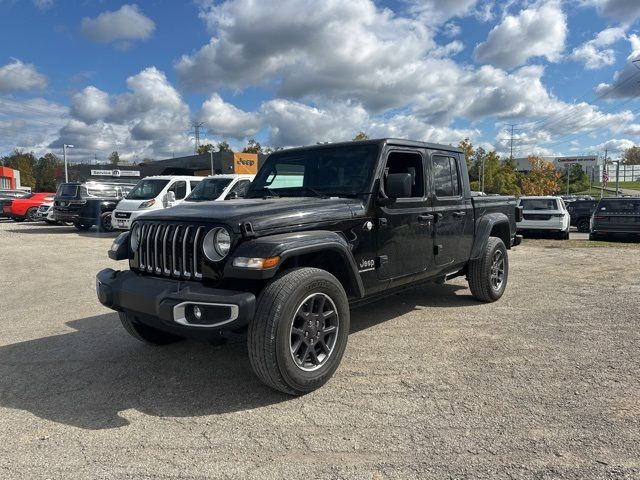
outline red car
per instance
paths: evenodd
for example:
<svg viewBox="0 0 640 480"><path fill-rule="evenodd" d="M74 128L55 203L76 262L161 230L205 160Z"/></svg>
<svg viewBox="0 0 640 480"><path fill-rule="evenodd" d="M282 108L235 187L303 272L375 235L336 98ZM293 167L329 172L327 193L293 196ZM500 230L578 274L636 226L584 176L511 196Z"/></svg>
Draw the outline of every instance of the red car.
<svg viewBox="0 0 640 480"><path fill-rule="evenodd" d="M20 222L26 219L31 221L35 220L38 208L42 203L53 202L55 193L33 193L14 200L12 202L3 206L4 215L10 217L14 220Z"/></svg>

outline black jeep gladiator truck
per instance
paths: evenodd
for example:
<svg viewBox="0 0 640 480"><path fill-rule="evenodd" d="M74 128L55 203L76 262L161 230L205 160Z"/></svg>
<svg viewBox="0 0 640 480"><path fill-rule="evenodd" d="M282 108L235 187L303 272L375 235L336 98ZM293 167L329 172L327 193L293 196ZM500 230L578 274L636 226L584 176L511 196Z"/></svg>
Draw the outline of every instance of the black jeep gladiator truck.
<svg viewBox="0 0 640 480"><path fill-rule="evenodd" d="M275 152L264 162L244 199L176 207L146 214L115 240L108 254L112 259L129 261L129 270L104 269L97 274L96 293L101 304L118 311L124 328L135 338L151 344L166 344L188 337L207 337L226 329L236 330L248 326L247 342L251 365L263 383L289 394L303 394L324 385L338 367L346 347L350 320L350 307L402 288L429 281L443 282L454 277L466 276L473 296L484 303L500 299L508 281L508 250L522 241L515 229L521 213L514 197L471 197L464 153L455 147L406 140L386 139L313 146Z"/></svg>
<svg viewBox="0 0 640 480"><path fill-rule="evenodd" d="M118 203L128 192L134 188L136 184L108 182L92 182L83 183L75 182L60 184L54 197L53 216L58 221L72 223L77 229L82 231L91 229L95 224L100 231L110 232L114 230L111 216Z"/></svg>

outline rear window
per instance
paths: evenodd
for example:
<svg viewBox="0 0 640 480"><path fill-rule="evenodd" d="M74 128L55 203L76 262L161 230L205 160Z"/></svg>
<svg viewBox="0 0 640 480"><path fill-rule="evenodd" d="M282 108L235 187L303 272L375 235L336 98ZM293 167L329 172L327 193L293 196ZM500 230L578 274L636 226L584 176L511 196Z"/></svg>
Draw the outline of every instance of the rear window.
<svg viewBox="0 0 640 480"><path fill-rule="evenodd" d="M57 194L57 195L63 197L77 197L78 185L61 184L58 189Z"/></svg>
<svg viewBox="0 0 640 480"><path fill-rule="evenodd" d="M523 210L542 210L540 211L549 210L558 210L557 199L522 199L520 204L523 208Z"/></svg>
<svg viewBox="0 0 640 480"><path fill-rule="evenodd" d="M640 214L640 199L618 199L614 200L605 200L601 201L598 207L598 211L624 212L625 213L636 213Z"/></svg>

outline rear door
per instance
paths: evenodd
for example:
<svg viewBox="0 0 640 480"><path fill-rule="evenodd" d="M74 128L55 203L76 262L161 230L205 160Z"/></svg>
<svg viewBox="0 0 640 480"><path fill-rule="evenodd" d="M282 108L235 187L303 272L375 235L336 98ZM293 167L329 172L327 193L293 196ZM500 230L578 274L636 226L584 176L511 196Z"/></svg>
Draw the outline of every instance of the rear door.
<svg viewBox="0 0 640 480"><path fill-rule="evenodd" d="M435 220L435 228L434 251L436 266L444 268L466 262L469 258L474 235L473 208L470 196L465 195L466 172L461 169L461 157L459 153L435 151L431 153L431 166L433 189L433 194L431 198Z"/></svg>

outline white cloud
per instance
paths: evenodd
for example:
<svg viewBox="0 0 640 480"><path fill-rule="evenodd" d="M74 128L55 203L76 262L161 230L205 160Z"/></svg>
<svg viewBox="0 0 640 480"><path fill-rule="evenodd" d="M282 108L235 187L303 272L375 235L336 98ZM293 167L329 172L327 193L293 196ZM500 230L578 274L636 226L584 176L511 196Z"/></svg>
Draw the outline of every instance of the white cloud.
<svg viewBox="0 0 640 480"><path fill-rule="evenodd" d="M620 98L632 98L640 95L640 36L633 34L629 36L629 40L631 47L631 52L623 69L615 73L611 83L600 83L595 91L601 96L607 99Z"/></svg>
<svg viewBox="0 0 640 480"><path fill-rule="evenodd" d="M141 12L138 6L134 5L123 5L118 11L106 11L93 18L86 17L82 19L81 26L82 33L88 38L93 41L101 43L115 43L120 46L126 48L132 40L144 40L150 38L155 29L155 23Z"/></svg>
<svg viewBox="0 0 640 480"><path fill-rule="evenodd" d="M200 115L200 119L205 122L205 126L208 131L220 136L230 136L236 138L252 137L260 130L262 122L259 115L245 112L233 105L224 101L218 94L213 94L203 104Z"/></svg>
<svg viewBox="0 0 640 480"><path fill-rule="evenodd" d="M636 18L640 17L640 2L637 0L581 0L581 5L595 7L601 15L629 24L633 22Z"/></svg>
<svg viewBox="0 0 640 480"><path fill-rule="evenodd" d="M109 98L108 94L93 86L89 86L80 92L73 95L71 101L71 115L87 123L93 123L100 119L106 118L110 111Z"/></svg>
<svg viewBox="0 0 640 480"><path fill-rule="evenodd" d="M26 64L17 59L13 59L10 63L0 67L0 92L27 91L37 89L44 89L47 85L47 77L37 71L36 67L32 64Z"/></svg>
<svg viewBox="0 0 640 480"><path fill-rule="evenodd" d="M477 45L474 52L476 60L481 63L494 65L503 68L512 68L526 63L530 58L543 57L552 62L558 61L564 48L567 31L566 17L557 1L552 1L542 5L530 7L521 11L517 16L507 15L502 22L491 30L486 41Z"/></svg>
<svg viewBox="0 0 640 480"><path fill-rule="evenodd" d="M602 31L593 39L574 49L571 55L571 59L584 63L586 69L591 70L597 69L614 64L616 59L615 51L611 48L605 48L609 47L618 41L626 37L625 29L620 27L611 27Z"/></svg>

